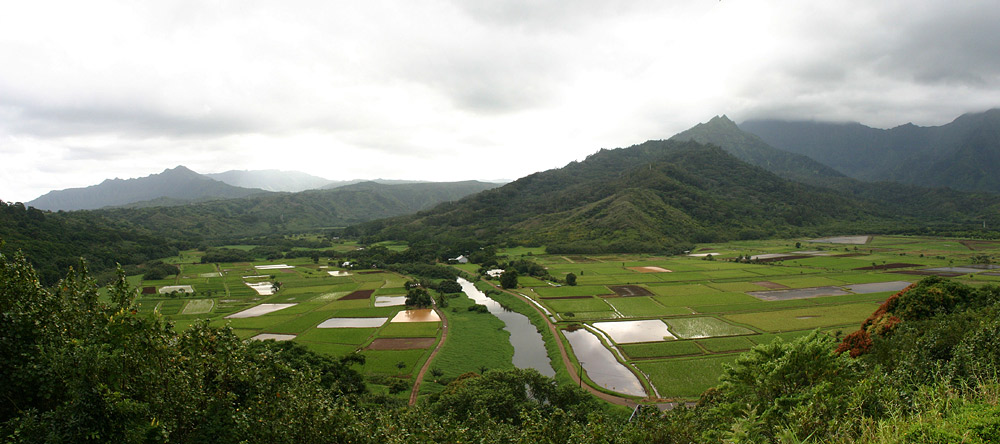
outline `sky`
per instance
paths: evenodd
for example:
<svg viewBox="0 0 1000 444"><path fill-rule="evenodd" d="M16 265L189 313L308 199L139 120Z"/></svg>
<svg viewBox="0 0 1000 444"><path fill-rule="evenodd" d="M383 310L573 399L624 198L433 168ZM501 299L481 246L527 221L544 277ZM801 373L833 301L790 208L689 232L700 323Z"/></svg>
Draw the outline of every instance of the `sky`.
<svg viewBox="0 0 1000 444"><path fill-rule="evenodd" d="M386 178L440 181L510 179L561 166L605 148L623 147L669 136L724 113L737 122L765 118L853 121L885 129L910 122L925 126L943 125L966 112L977 112L1000 106L1000 4L994 0L933 1L669 0L611 2L600 0L215 1L31 1L0 3L0 201L29 201L51 190L93 185L109 178L143 177L181 164L201 173L263 169L296 170L334 180Z"/></svg>

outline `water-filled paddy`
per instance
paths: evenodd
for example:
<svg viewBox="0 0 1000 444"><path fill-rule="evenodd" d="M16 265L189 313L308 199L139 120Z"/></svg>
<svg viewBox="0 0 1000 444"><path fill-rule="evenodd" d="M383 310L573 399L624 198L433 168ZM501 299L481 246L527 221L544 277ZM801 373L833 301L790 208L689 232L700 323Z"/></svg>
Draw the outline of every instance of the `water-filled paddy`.
<svg viewBox="0 0 1000 444"><path fill-rule="evenodd" d="M626 321L596 322L591 324L596 328L606 333L617 343L624 343L647 342L670 340L675 339L674 335L670 332L667 326L663 321L657 320L642 320L638 321Z"/></svg>
<svg viewBox="0 0 1000 444"><path fill-rule="evenodd" d="M242 311L225 316L226 319L245 318L256 317L294 306L298 304L292 303L284 303L280 304L261 304Z"/></svg>
<svg viewBox="0 0 1000 444"><path fill-rule="evenodd" d="M389 319L385 317L367 317L363 318L332 318L324 321L317 326L317 328L365 328L378 327L384 324Z"/></svg>
<svg viewBox="0 0 1000 444"><path fill-rule="evenodd" d="M646 392L638 378L629 369L619 362L594 334L584 329L579 329L575 331L564 331L564 335L569 342L578 360L589 378L600 386L622 394L637 396L646 396Z"/></svg>
<svg viewBox="0 0 1000 444"><path fill-rule="evenodd" d="M290 340L295 339L296 335L288 334L277 334L265 333L263 334L259 334L250 338L253 340L265 340L286 341Z"/></svg>
<svg viewBox="0 0 1000 444"><path fill-rule="evenodd" d="M813 298L821 296L838 296L850 294L839 287L829 286L819 287L784 290L758 291L753 291L746 293L764 301L773 301L797 299Z"/></svg>
<svg viewBox="0 0 1000 444"><path fill-rule="evenodd" d="M885 282L861 284L846 286L845 288L854 293L861 294L884 292L897 292L905 288L910 285L910 282L902 281L893 281L891 282Z"/></svg>
<svg viewBox="0 0 1000 444"><path fill-rule="evenodd" d="M405 305L406 296L376 296L374 304L375 307L379 307L398 306Z"/></svg>
<svg viewBox="0 0 1000 444"><path fill-rule="evenodd" d="M436 322L440 321L440 317L431 309L415 309L413 310L405 310L401 311L394 316L390 322Z"/></svg>

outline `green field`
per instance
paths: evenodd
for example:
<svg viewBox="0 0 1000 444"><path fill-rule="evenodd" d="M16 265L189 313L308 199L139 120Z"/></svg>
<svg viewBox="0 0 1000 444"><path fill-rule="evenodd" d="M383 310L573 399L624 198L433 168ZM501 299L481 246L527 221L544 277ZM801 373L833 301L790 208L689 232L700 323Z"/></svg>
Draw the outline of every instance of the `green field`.
<svg viewBox="0 0 1000 444"><path fill-rule="evenodd" d="M678 340L626 344L619 346L629 363L638 367L663 397L693 399L716 382L724 364L755 345L802 336L816 328L829 333L854 328L874 311L892 292L766 301L753 297L746 292L789 288L794 289L895 281L916 282L921 276L892 273L893 269L858 269L894 263L913 264L906 269L968 265L973 255L982 254L952 239L876 236L865 246L810 243L803 239L756 240L700 245L695 250L722 253L713 260L684 256L546 254L544 248L512 248L501 252L506 258L531 260L544 266L556 280L574 272L579 286L555 286L543 280L523 275L518 291L547 309L558 329L577 324L626 318L632 320L662 320ZM210 318L213 325L231 325L242 339L262 333L296 334L295 341L319 353L339 355L360 350L369 362L358 368L368 376L411 378L432 350L363 350L375 338L440 338L441 323L387 323L377 328L316 329L317 324L334 317L393 317L402 307L374 307L374 296L406 294L402 284L414 278L383 270L350 270L350 276L332 276L308 258L252 263L198 264L201 252L188 251L166 262L181 264L181 274L156 281L131 280L143 286L194 285L197 294L174 298L157 295L141 296L137 308L144 313L156 311L175 320L177 329L187 328L196 318ZM446 382L462 374L490 368L510 368L513 351L502 323L492 315L467 310L473 302L462 295L445 299L450 306L442 308L449 323L448 337L431 367L444 372L437 380ZM507 294L495 298L534 318L535 325L546 331L546 346L561 381L569 377L559 358L557 342L533 308ZM224 319L226 315L263 303L297 303L292 307L254 318ZM739 263L727 259L771 253L803 255L796 251L815 251L812 257L763 263ZM652 296L616 297L609 285L637 285L650 291ZM272 296L259 296L245 282L281 282L281 289ZM981 275L959 277L971 284L999 281L1000 277ZM252 266L282 262L296 267L288 270L257 270ZM372 298L349 300L342 299L355 290L374 290ZM420 395L432 394L444 389L441 384L425 381ZM452 265L470 274L480 270L479 263ZM637 270L628 267L660 267L671 272ZM386 243L387 249L403 251L406 244ZM358 245L344 242L343 251L353 250Z"/></svg>

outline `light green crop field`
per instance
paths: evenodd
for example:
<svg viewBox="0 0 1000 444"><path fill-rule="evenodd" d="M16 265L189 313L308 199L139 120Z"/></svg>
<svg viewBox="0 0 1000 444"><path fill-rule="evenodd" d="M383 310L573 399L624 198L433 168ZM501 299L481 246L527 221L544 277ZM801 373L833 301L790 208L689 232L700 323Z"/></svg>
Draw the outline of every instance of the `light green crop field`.
<svg viewBox="0 0 1000 444"><path fill-rule="evenodd" d="M665 320L671 332L676 336L683 339L715 337L716 336L727 336L751 334L756 333L749 329L730 324L713 317L690 317L684 318L669 319Z"/></svg>
<svg viewBox="0 0 1000 444"><path fill-rule="evenodd" d="M689 356L704 354L704 351L693 341L666 341L662 342L656 342L629 344L619 346L625 354L634 359L664 357Z"/></svg>
<svg viewBox="0 0 1000 444"><path fill-rule="evenodd" d="M855 303L846 305L823 306L755 313L735 314L724 316L730 320L749 325L762 330L774 332L791 331L858 323L874 312L878 305L873 303Z"/></svg>
<svg viewBox="0 0 1000 444"><path fill-rule="evenodd" d="M693 313L690 309L675 306L671 307L665 306L657 302L650 297L621 297L619 298L609 298L605 299L606 303L611 305L616 311L627 317L641 317L682 315Z"/></svg>
<svg viewBox="0 0 1000 444"><path fill-rule="evenodd" d="M200 314L209 313L213 308L215 303L214 299L195 299L187 302L180 314Z"/></svg>
<svg viewBox="0 0 1000 444"><path fill-rule="evenodd" d="M735 354L697 358L684 358L651 362L638 362L637 367L646 374L662 396L669 396L689 398L696 398L703 392L718 383L718 378L722 375L723 365L731 363L737 358Z"/></svg>

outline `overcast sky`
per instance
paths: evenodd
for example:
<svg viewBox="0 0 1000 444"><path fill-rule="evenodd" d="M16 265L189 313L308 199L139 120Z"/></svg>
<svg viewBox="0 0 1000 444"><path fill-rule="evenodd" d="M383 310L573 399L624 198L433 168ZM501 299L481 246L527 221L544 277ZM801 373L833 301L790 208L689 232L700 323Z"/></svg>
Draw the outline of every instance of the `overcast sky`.
<svg viewBox="0 0 1000 444"><path fill-rule="evenodd" d="M659 0L614 2L600 0L284 1L30 1L2 2L0 12L0 201L28 201L50 190L93 185L105 179L146 176L180 164L204 174L242 168L298 170L331 179L376 178L449 180L515 178L584 158L595 151L665 138L721 113L739 122L762 117L853 121L884 128L905 124L942 125L961 114L1000 107L1000 2L992 1Z"/></svg>

